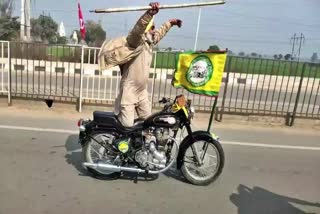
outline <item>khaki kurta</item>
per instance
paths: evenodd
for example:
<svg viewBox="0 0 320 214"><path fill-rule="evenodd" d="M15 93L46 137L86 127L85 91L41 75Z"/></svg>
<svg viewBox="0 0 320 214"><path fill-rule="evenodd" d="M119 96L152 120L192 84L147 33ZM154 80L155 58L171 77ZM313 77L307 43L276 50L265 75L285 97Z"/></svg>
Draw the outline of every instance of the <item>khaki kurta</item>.
<svg viewBox="0 0 320 214"><path fill-rule="evenodd" d="M152 44L147 43L145 36L145 31L146 27L152 18L153 17L146 12L138 21L131 32L128 34L127 41L130 47L140 51L132 60L131 60L121 66L122 76L120 84L120 89L118 97L116 101L115 112L122 123L126 126L132 126L134 119L134 110L136 110L139 117L144 118L151 114L151 107L148 98L148 93L147 89L150 67L152 59L152 50L154 45L155 45L164 37L171 27L170 21L163 24L160 28L156 30L154 38L154 43Z"/></svg>

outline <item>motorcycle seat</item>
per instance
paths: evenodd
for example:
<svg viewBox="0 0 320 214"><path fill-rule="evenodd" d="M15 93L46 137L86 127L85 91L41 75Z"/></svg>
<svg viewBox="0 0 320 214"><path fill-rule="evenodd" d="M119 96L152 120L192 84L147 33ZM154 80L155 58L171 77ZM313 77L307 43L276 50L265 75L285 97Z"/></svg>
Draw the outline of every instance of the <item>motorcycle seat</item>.
<svg viewBox="0 0 320 214"><path fill-rule="evenodd" d="M135 125L131 127L127 127L123 126L116 115L112 112L94 111L93 114L93 121L98 125L102 125L100 126L114 128L121 132L133 132L137 130L142 128L143 124L143 120L135 121Z"/></svg>

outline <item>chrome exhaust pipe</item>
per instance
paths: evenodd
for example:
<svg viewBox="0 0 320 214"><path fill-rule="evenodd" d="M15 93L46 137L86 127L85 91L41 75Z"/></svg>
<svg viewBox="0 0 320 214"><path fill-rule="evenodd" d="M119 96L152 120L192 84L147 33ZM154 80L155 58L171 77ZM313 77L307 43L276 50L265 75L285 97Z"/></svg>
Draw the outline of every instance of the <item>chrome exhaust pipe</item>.
<svg viewBox="0 0 320 214"><path fill-rule="evenodd" d="M83 165L85 167L87 167L101 171L118 172L123 172L121 171L129 172L140 173L144 173L147 171L145 170L139 169L137 168L123 167L110 164L98 163L92 163L84 162ZM148 172L151 173L151 171Z"/></svg>

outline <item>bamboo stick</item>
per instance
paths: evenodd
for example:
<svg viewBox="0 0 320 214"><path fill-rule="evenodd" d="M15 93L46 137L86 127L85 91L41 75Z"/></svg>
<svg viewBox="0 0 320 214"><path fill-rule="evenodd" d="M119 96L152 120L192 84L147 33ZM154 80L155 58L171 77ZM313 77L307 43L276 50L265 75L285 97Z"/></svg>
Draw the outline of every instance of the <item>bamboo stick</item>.
<svg viewBox="0 0 320 214"><path fill-rule="evenodd" d="M166 9L183 8L196 7L209 6L225 4L225 1L223 0L219 1L206 2L196 3L188 3L184 4L166 5L160 5L159 9ZM140 7L134 7L122 8L118 8L100 9L92 10L89 12L98 13L110 13L119 12L138 11L144 11L152 8L149 6L142 6Z"/></svg>

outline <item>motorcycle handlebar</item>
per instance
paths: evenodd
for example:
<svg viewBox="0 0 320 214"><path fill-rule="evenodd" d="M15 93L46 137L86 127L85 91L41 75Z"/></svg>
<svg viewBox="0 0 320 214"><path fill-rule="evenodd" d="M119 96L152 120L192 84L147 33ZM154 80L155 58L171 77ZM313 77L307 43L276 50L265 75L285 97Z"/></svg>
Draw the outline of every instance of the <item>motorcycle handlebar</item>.
<svg viewBox="0 0 320 214"><path fill-rule="evenodd" d="M170 102L170 98L163 97L160 101L159 99L159 103L166 103Z"/></svg>

